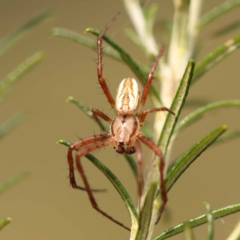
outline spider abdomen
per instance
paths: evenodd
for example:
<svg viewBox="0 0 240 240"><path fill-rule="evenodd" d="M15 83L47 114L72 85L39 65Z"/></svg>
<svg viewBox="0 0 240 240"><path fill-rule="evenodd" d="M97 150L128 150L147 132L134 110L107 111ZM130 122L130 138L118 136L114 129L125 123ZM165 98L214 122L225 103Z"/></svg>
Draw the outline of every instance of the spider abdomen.
<svg viewBox="0 0 240 240"><path fill-rule="evenodd" d="M118 113L127 115L128 114L132 114L136 112L138 108L140 96L140 89L136 80L132 78L126 78L122 80L119 86L117 95L116 100L116 109Z"/></svg>
<svg viewBox="0 0 240 240"><path fill-rule="evenodd" d="M114 140L118 143L128 144L130 142L134 141L135 138L139 133L140 126L139 121L137 117L133 115L118 115L113 121L110 128L111 134Z"/></svg>

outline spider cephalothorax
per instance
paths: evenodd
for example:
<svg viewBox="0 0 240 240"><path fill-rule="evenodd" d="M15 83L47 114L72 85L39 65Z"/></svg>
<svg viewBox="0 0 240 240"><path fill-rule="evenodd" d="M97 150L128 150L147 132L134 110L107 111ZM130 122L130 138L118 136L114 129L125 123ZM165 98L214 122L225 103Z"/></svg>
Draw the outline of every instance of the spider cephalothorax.
<svg viewBox="0 0 240 240"><path fill-rule="evenodd" d="M162 152L157 145L141 133L140 128L144 123L146 116L150 113L160 111L167 111L170 113L174 114L172 111L165 107L148 109L149 110L142 111L145 104L157 64L163 52L163 49L160 50L151 69L146 81L142 94L140 94L140 89L136 80L129 77L122 80L120 84L115 102L102 75L102 38L111 25L115 20L116 16L105 28L97 38L97 51L98 55L97 72L99 83L110 104L115 111L117 115L113 120L102 112L96 109L92 109L94 117L101 118L110 123L110 129L109 133L92 136L76 142L69 147L68 156L70 182L72 187L87 191L90 200L93 208L112 221L128 230L130 229L113 218L98 207L92 192L97 191L90 188L89 184L84 172L80 159L88 153L106 146L113 146L117 153L124 154L132 154L137 152L138 180L138 195L140 200L142 194L143 182L142 163L143 161L141 152L140 141L152 150L154 154L158 156L160 160L159 168L160 176L160 188L162 200L162 205L159 214L159 219L166 204L167 200L167 196L164 181L164 161ZM82 177L84 184L84 188L77 185L75 180L74 169L74 162L72 154L73 150L77 150L76 157L76 167Z"/></svg>

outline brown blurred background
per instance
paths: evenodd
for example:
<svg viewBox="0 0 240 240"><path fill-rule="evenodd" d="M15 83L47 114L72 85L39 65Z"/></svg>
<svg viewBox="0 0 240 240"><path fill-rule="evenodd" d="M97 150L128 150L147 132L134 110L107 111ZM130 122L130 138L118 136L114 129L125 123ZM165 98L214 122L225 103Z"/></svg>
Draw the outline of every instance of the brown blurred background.
<svg viewBox="0 0 240 240"><path fill-rule="evenodd" d="M51 240L80 239L129 239L129 233L102 216L92 209L86 194L72 189L69 185L66 154L67 148L55 143L61 138L76 141L78 136L83 138L99 132L97 125L73 105L65 102L66 97L73 95L88 105L103 110L107 114L114 116L97 83L95 58L97 54L92 50L67 40L50 36L51 27L62 27L83 33L85 28L90 27L101 29L120 10L121 15L109 32L112 38L131 53L134 58L146 62L144 54L129 41L122 31L127 27L131 27L130 21L125 11L122 1L104 0L100 1L92 0L87 1L75 0L62 1L52 0L38 0L28 1L0 0L0 33L3 37L44 10L51 9L53 14L51 20L36 27L3 55L0 59L1 78L34 53L40 50L46 51L46 58L35 68L24 77L1 107L0 121L2 122L21 109L29 116L20 126L1 141L0 162L0 182L16 174L26 171L31 173L30 177L15 186L0 197L0 218L8 216L13 219L12 223L3 229L0 234L0 239L8 240L17 239ZM215 209L240 202L239 182L240 140L236 139L214 147L204 153L185 173L170 191L168 206L169 220L160 222L156 228L155 235L176 224L205 213L204 201L210 202L212 209ZM211 101L240 98L240 83L239 52L237 51L204 76L191 88L189 99L201 98ZM212 111L204 116L204 118L183 132L176 141L173 152L172 160L220 124L227 124L231 130L239 128L240 118L240 109L232 108ZM97 200L102 209L127 225L131 222L123 203L115 190L102 174L85 160L84 162L86 173L93 188L108 188L107 194L95 194ZM136 203L136 184L125 160L110 148L93 153L118 176ZM238 30L217 38L213 38L213 32L239 18L240 12L238 8L214 22L204 29L199 39L204 45L200 58L240 31ZM126 66L111 59L104 57L104 75L108 80L111 91L114 95L120 80L132 74ZM216 233L215 239L226 239L240 218L240 212L231 216L215 221ZM160 5L156 21L172 18L173 10L172 1L158 1ZM207 239L207 225L193 229L197 239ZM203 12L211 9L223 1L206 1ZM171 239L185 239L182 234ZM189 107L182 116L194 109ZM157 39L161 42L161 36L157 33ZM162 30L156 27L156 32Z"/></svg>

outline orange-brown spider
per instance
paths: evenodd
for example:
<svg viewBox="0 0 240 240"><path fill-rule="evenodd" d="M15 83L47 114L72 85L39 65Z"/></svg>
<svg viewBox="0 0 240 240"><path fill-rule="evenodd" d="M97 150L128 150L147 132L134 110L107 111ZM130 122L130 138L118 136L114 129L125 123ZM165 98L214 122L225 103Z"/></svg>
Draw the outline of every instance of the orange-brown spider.
<svg viewBox="0 0 240 240"><path fill-rule="evenodd" d="M132 154L137 152L138 180L138 195L140 200L142 194L143 181L142 158L140 143L141 142L151 149L160 159L159 169L160 175L160 185L162 204L159 214L159 220L167 201L167 196L164 181L164 160L162 152L157 145L141 133L140 128L144 123L146 116L150 113L160 111L167 111L170 113L174 114L172 111L165 107L149 109L144 111L141 110L144 107L159 59L163 53L163 47L159 52L147 78L141 97L140 94L140 89L136 80L129 77L122 80L119 87L115 102L102 75L102 38L115 20L117 16L115 16L106 26L97 39L97 52L98 56L97 69L98 80L100 85L110 104L115 111L117 115L113 120L102 112L96 109L92 109L93 115L110 123L110 129L109 133L92 136L76 142L71 145L68 150L68 158L70 182L71 186L78 189L86 190L92 206L93 208L112 221L130 231L130 229L100 209L94 197L92 192L97 190L91 189L83 169L80 159L88 153L106 146L113 146L116 152L122 154ZM77 185L74 173L74 162L72 154L73 150L77 150L76 157L76 167L82 178L84 184L84 188Z"/></svg>

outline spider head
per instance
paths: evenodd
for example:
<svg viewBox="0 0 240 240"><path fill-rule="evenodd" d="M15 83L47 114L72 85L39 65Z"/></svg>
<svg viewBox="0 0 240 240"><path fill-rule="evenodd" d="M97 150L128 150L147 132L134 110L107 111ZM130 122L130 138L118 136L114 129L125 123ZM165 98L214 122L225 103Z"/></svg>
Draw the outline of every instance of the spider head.
<svg viewBox="0 0 240 240"><path fill-rule="evenodd" d="M116 99L116 109L118 113L118 114L125 115L135 114L137 112L139 104L140 98L140 89L136 80L132 78L126 78L122 80L119 86Z"/></svg>

